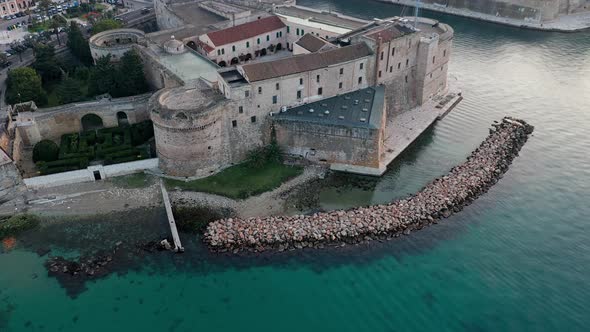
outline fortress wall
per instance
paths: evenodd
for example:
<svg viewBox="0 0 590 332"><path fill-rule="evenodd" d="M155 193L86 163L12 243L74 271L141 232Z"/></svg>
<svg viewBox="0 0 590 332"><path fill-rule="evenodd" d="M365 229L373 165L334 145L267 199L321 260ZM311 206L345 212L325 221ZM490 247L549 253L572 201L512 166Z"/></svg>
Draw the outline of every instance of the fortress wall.
<svg viewBox="0 0 590 332"><path fill-rule="evenodd" d="M279 145L286 148L286 152L293 155L298 155L310 160L318 162L339 163L368 167L379 168L380 154L379 147L381 147L379 130L367 128L351 128L339 126L333 126L310 123L300 121L278 120L274 122L276 132L276 138Z"/></svg>
<svg viewBox="0 0 590 332"><path fill-rule="evenodd" d="M139 95L141 96L121 98L110 100L107 99L93 102L77 103L44 109L31 113L23 114L19 114L19 118L26 116L30 121L17 124L17 135L22 142L19 148L29 147L44 139L48 139L59 142L61 135L82 131L82 127L81 120L84 115L91 114L95 114L102 118L104 127L113 127L118 126L117 112L124 112L126 115L130 124L141 122L149 119L149 114L147 110L147 101L150 95Z"/></svg>
<svg viewBox="0 0 590 332"><path fill-rule="evenodd" d="M176 15L172 9L166 4L166 0L154 0L154 9L155 11L157 24L160 30L165 30L170 29L179 28L185 25L185 23L180 17Z"/></svg>
<svg viewBox="0 0 590 332"><path fill-rule="evenodd" d="M18 192L22 185L22 179L19 172L14 163L10 161L0 165L0 203L7 200L12 199ZM1 150L0 153L4 153Z"/></svg>

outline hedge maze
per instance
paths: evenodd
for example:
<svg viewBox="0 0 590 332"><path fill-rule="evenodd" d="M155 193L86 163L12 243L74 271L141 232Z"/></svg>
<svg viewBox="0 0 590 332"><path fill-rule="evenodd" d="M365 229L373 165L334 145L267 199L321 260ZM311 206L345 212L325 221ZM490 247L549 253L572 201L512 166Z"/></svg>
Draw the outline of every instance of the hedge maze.
<svg viewBox="0 0 590 332"><path fill-rule="evenodd" d="M54 142L45 140L36 144L33 153L33 160L36 164L40 174L45 175L87 168L90 163L107 165L146 159L151 157L149 141L154 135L152 122L148 121L126 126L84 131L80 133L62 135L59 148Z"/></svg>

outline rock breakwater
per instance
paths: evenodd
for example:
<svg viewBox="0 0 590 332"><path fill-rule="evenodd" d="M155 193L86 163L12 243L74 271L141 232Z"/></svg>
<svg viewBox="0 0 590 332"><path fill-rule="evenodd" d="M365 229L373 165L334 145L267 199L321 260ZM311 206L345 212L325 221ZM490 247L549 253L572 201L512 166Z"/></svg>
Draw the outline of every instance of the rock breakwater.
<svg viewBox="0 0 590 332"><path fill-rule="evenodd" d="M395 237L432 224L457 212L484 193L501 178L532 132L534 128L522 120L506 117L500 122L494 123L488 136L463 164L456 166L446 175L434 180L415 195L384 205L377 205L310 215L303 215L240 219L236 218L222 219L209 224L204 236L204 240L211 250L221 252L229 251L236 253L243 250L262 251L271 249L280 250L309 247L320 248L326 245L349 243L356 243L369 240Z"/></svg>

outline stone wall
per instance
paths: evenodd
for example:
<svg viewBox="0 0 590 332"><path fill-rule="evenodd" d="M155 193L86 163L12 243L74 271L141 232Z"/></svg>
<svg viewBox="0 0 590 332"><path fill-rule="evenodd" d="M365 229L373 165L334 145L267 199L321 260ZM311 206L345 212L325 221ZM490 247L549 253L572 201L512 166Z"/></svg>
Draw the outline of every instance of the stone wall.
<svg viewBox="0 0 590 332"><path fill-rule="evenodd" d="M95 62L100 58L106 56L110 56L112 62L118 62L124 54L132 49L134 44L136 44L146 37L143 31L135 29L116 29L102 32L92 36L89 40L89 45L93 59Z"/></svg>
<svg viewBox="0 0 590 332"><path fill-rule="evenodd" d="M16 128L16 133L22 140L25 146L31 146L44 139L54 140L58 143L62 135L82 131L82 126L81 121L82 117L88 114L97 114L102 120L104 127L113 127L118 126L118 121L117 114L121 112L125 113L130 124L141 122L149 119L149 113L147 109L147 104L150 94L114 99L103 99L98 101L75 103L49 108L43 109L33 112L19 113L18 117L15 122Z"/></svg>
<svg viewBox="0 0 590 332"><path fill-rule="evenodd" d="M337 163L374 168L379 168L382 142L381 130L366 128L355 128L333 125L325 125L313 123L280 119L273 121L278 144L288 153L292 155L297 155L316 162L325 162L331 164Z"/></svg>
<svg viewBox="0 0 590 332"><path fill-rule="evenodd" d="M10 161L0 165L0 203L12 199L22 188L22 179L18 170L13 162Z"/></svg>
<svg viewBox="0 0 590 332"><path fill-rule="evenodd" d="M177 15L174 12L168 4L166 0L153 0L157 24L160 30L165 30L170 29L179 28L187 24Z"/></svg>

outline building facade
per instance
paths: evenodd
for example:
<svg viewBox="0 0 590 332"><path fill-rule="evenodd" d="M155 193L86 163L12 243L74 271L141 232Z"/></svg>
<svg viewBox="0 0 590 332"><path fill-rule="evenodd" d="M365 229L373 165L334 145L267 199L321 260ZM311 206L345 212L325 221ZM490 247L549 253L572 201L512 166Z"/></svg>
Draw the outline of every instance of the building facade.
<svg viewBox="0 0 590 332"><path fill-rule="evenodd" d="M212 32L199 36L196 47L198 51L222 67L229 65L235 65L241 62L247 61L260 56L264 56L268 53L283 49L286 45L286 34L287 30L285 25L277 16L269 16L267 17L262 17L251 22L238 25L225 29Z"/></svg>

